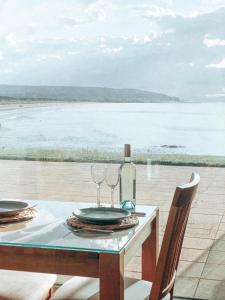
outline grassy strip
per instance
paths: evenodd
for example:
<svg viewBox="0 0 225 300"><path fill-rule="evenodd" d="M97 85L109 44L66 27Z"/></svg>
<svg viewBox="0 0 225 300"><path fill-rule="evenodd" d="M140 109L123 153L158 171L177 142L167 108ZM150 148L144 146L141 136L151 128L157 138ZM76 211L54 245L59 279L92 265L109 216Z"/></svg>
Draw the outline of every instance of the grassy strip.
<svg viewBox="0 0 225 300"><path fill-rule="evenodd" d="M123 162L123 157L122 152L100 152L96 150L83 149L77 150L64 150L35 149L29 148L31 149L0 149L0 159L25 160L43 161L78 162ZM162 154L140 153L134 153L133 158L133 162L140 164L152 164L165 165L188 166L204 166L225 167L225 156L210 156L188 155Z"/></svg>

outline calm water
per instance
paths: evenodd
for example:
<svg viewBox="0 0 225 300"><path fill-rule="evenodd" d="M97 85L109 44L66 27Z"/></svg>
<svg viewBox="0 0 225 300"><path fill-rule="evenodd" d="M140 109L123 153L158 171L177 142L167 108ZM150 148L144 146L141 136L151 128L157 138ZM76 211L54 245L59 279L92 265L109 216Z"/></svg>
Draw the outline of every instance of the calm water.
<svg viewBox="0 0 225 300"><path fill-rule="evenodd" d="M207 104L196 103L186 104L179 104L175 103L169 104L140 104L135 103L129 104L69 103L65 104L58 104L47 107L23 108L5 111L0 111L0 147L41 148L61 149L70 148L68 149L86 148L104 150L116 150L121 149L124 143L130 143L138 150L145 150L157 153L177 153L200 154L225 155L225 103Z"/></svg>

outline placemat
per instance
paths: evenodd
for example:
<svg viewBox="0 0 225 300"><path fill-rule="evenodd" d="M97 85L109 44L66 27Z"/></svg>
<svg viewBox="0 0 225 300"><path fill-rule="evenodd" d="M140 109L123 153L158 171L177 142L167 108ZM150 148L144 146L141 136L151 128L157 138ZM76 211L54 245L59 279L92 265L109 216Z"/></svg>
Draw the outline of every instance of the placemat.
<svg viewBox="0 0 225 300"><path fill-rule="evenodd" d="M0 224L11 223L26 221L32 219L35 215L36 212L35 209L29 208L30 209L26 209L18 214L14 216L2 217L0 217Z"/></svg>
<svg viewBox="0 0 225 300"><path fill-rule="evenodd" d="M74 216L72 216L67 219L67 223L68 225L78 229L87 228L93 229L112 230L122 230L130 228L135 226L139 224L139 221L137 217L135 216L131 216L126 218L122 220L117 223L113 224L108 224L102 225L86 223L81 222L79 219Z"/></svg>

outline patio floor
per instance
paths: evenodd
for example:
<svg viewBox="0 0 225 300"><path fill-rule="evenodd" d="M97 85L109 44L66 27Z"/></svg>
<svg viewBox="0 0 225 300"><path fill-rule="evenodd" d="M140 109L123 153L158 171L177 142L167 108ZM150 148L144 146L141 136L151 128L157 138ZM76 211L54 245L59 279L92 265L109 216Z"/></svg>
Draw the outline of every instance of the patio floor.
<svg viewBox="0 0 225 300"><path fill-rule="evenodd" d="M184 242L179 266L178 275L176 282L175 295L179 296L218 300L224 300L225 290L225 168L189 167L137 165L137 204L156 205L160 207L160 227L162 236L169 208L176 185L186 182L190 177L192 171L198 172L201 177L201 181L196 198L193 204ZM78 201L92 202L96 200L96 193L95 186L90 177L90 163L44 162L19 161L7 160L0 160L0 190L1 198L12 198ZM127 267L127 273L136 277L140 277L140 252ZM102 198L107 203L110 198L109 188L104 185L102 189ZM118 189L116 197L118 198Z"/></svg>

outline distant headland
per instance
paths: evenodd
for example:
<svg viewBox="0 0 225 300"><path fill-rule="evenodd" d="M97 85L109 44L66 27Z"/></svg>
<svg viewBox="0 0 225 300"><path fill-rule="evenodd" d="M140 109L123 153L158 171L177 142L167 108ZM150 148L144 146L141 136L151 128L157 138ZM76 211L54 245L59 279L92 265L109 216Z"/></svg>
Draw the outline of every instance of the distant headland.
<svg viewBox="0 0 225 300"><path fill-rule="evenodd" d="M64 86L33 86L11 85L0 85L0 101L13 101L22 100L24 101L29 100L38 101L42 100L51 101L60 101L83 102L100 102L105 103L109 102L118 103L159 103L182 102L178 97L173 96L169 96L165 94L141 90L139 89L120 89L101 87L86 87Z"/></svg>

